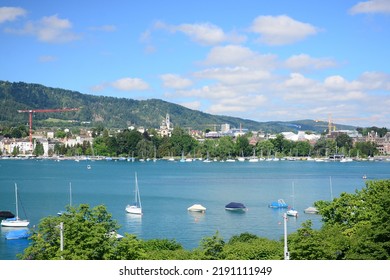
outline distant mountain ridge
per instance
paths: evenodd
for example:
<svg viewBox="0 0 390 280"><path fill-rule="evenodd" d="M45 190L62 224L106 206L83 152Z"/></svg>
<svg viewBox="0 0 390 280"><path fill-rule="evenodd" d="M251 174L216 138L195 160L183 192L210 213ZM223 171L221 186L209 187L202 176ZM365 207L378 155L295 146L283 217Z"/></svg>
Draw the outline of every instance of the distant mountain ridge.
<svg viewBox="0 0 390 280"><path fill-rule="evenodd" d="M219 128L221 124L227 123L236 128L242 127L251 130L261 130L271 133L278 133L284 131L292 131L305 130L316 132L323 132L327 127L327 123L310 120L305 120L286 122L275 121L269 122L261 122L228 116L214 115L190 109L180 105L157 99L141 100L91 95L64 89L48 87L38 84L19 82L0 81L0 124L17 125L26 124L28 120L28 115L16 112L17 110L59 108L81 108L78 112L55 113L40 113L34 115L34 126L50 126L49 120L86 122L93 126L102 123L105 127L124 128L131 125L142 126L146 128L158 128L168 112L172 123L183 128L189 128L201 130ZM337 125L337 129L356 129L352 126Z"/></svg>

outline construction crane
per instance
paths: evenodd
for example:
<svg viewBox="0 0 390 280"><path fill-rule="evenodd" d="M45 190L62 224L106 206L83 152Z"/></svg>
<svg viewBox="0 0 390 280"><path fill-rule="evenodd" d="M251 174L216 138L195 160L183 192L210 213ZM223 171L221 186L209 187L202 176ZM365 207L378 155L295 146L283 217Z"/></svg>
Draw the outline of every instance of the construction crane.
<svg viewBox="0 0 390 280"><path fill-rule="evenodd" d="M332 114L328 114L328 121L327 119L328 125L327 123L328 129L328 135L330 135L332 131L336 131L336 126L333 122L333 120L341 121L350 120L368 120L372 118L360 118L356 117L350 118L342 118L332 119ZM325 122L327 121L321 120L315 120L315 122Z"/></svg>
<svg viewBox="0 0 390 280"><path fill-rule="evenodd" d="M76 111L81 110L78 108L63 108L59 109L38 109L22 110L18 110L19 113L29 113L29 134L30 146L31 150L33 146L32 143L32 129L33 117L33 113L42 113L59 112L63 112Z"/></svg>

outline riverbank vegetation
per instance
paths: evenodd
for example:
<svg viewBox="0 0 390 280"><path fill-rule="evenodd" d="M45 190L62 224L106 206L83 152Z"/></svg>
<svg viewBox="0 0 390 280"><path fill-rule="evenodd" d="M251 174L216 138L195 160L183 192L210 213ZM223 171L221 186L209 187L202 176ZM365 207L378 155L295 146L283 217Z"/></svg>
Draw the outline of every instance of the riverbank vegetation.
<svg viewBox="0 0 390 280"><path fill-rule="evenodd" d="M106 206L100 205L93 208L87 205L83 204L75 208L70 206L67 212L61 216L49 217L42 219L37 228L32 230L31 244L18 258L23 259L46 260L56 259L113 260L278 260L283 259L283 240L272 240L254 235L246 232L232 237L226 242L217 231L213 236L204 237L197 248L190 250L184 249L182 245L175 240L159 239L143 240L132 234L126 234L122 239L117 239L115 233L119 228L118 224L107 211ZM332 201L319 201L315 203L322 215L323 225L319 230L313 229L310 220L302 224L302 227L295 232L288 235L288 244L291 259L300 260L390 260L390 184L389 180L368 181L363 189L351 194L343 193ZM61 251L59 223L64 223L63 234L65 242Z"/></svg>
<svg viewBox="0 0 390 280"><path fill-rule="evenodd" d="M49 155L78 156L82 155L89 156L132 157L141 159L154 158L183 157L190 158L204 158L208 156L220 160L225 160L229 158L257 156L265 158L270 157L322 157L337 154L343 154L347 156L363 158L371 157L379 153L374 142L357 142L354 144L352 140L348 135L344 134L338 136L334 139L329 139L323 136L314 144L309 143L309 141L292 141L285 138L282 134L278 134L275 138L269 139L262 139L254 142L250 142L254 135L251 133L236 137L225 136L217 139L205 139L201 141L197 140L188 134L184 129L177 127L173 131L171 137L162 137L154 130L142 133L136 130L124 130L111 135L106 129L94 131L93 145L89 142L85 141L81 144L73 146L69 146L59 143L55 145L53 150L49 151ZM43 155L43 150L39 144L33 154L38 155Z"/></svg>

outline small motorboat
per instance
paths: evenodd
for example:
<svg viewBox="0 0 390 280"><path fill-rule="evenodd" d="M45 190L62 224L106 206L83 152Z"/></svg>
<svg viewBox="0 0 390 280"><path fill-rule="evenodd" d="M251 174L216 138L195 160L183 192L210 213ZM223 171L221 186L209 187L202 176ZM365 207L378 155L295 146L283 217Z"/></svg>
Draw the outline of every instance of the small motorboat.
<svg viewBox="0 0 390 280"><path fill-rule="evenodd" d="M31 235L31 234L28 229L22 229L18 230L14 230L6 233L5 238L8 240L25 239L29 238Z"/></svg>
<svg viewBox="0 0 390 280"><path fill-rule="evenodd" d="M0 219L5 219L14 218L15 216L12 212L8 211L0 211Z"/></svg>
<svg viewBox="0 0 390 280"><path fill-rule="evenodd" d="M288 206L283 199L279 199L275 202L273 202L268 205L271 208L288 208Z"/></svg>
<svg viewBox="0 0 390 280"><path fill-rule="evenodd" d="M206 208L200 204L195 204L187 208L188 211L193 212L202 212L202 213L206 211Z"/></svg>
<svg viewBox="0 0 390 280"><path fill-rule="evenodd" d="M246 206L244 204L236 202L230 202L229 204L225 205L225 210L232 211L237 211L242 212L247 210Z"/></svg>
<svg viewBox="0 0 390 280"><path fill-rule="evenodd" d="M309 207L305 209L304 212L304 213L309 214L318 214L319 212L319 210L315 207Z"/></svg>

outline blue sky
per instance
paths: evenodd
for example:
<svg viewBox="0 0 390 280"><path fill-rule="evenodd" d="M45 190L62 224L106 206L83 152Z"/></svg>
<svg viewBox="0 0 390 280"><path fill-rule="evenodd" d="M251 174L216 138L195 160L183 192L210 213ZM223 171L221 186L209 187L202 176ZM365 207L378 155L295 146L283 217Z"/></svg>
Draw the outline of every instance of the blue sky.
<svg viewBox="0 0 390 280"><path fill-rule="evenodd" d="M73 90L88 94L130 98L139 100L158 98L208 113L239 117L260 121L311 119L327 120L330 114L334 123L345 123L363 126L390 126L390 0L371 0L367 1L349 0L306 1L300 0L180 1L176 0L156 1L147 0L81 1L40 0L36 1L0 0L0 80L15 82L20 81Z"/></svg>

